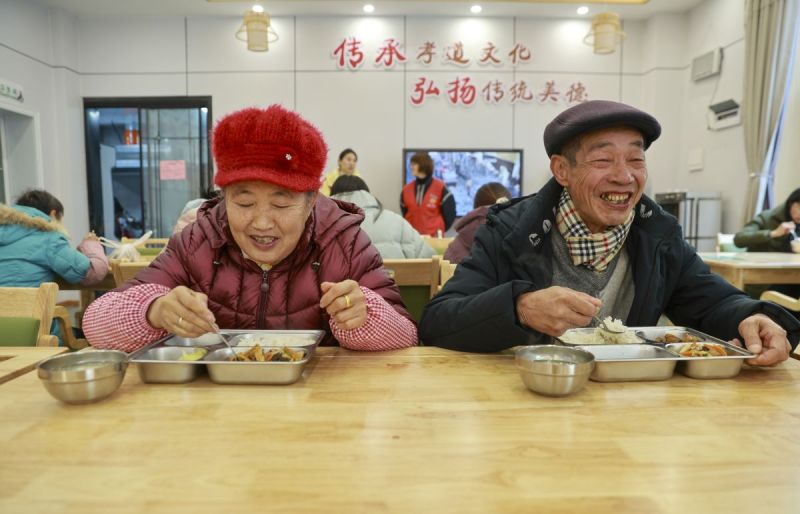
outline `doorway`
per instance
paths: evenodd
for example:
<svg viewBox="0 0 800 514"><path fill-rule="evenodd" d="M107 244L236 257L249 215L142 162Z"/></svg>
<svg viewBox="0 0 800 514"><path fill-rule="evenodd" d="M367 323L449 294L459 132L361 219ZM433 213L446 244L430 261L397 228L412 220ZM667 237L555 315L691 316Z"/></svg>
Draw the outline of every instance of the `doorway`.
<svg viewBox="0 0 800 514"><path fill-rule="evenodd" d="M209 121L211 117L211 97L84 99L88 186L91 228L99 235L116 239L124 237L136 238L151 229L154 237L169 237L184 206L190 200L202 197L212 184L209 142Z"/></svg>

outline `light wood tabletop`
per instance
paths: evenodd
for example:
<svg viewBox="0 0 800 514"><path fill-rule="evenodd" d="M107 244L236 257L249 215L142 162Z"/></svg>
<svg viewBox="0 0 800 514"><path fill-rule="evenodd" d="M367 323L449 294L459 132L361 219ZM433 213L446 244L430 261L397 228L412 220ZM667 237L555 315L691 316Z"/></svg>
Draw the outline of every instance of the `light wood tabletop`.
<svg viewBox="0 0 800 514"><path fill-rule="evenodd" d="M698 254L710 268L712 272L721 276L739 289L743 289L746 284L800 284L800 254L775 252L702 252Z"/></svg>
<svg viewBox="0 0 800 514"><path fill-rule="evenodd" d="M67 347L0 347L0 384L7 382L32 370L36 367L37 363L46 358L51 356L60 354L68 351Z"/></svg>
<svg viewBox="0 0 800 514"><path fill-rule="evenodd" d="M323 347L313 359L300 381L290 386L219 386L205 378L183 385L142 384L132 364L120 390L100 403L75 407L59 403L48 395L33 373L0 386L0 512L116 513L120 512L237 513L272 511L306 513L454 512L633 513L795 513L800 502L800 361L790 360L772 369L744 369L736 379L705 381L676 376L666 382L589 383L583 391L566 398L544 398L524 389L510 354L475 355L430 348L368 354Z"/></svg>

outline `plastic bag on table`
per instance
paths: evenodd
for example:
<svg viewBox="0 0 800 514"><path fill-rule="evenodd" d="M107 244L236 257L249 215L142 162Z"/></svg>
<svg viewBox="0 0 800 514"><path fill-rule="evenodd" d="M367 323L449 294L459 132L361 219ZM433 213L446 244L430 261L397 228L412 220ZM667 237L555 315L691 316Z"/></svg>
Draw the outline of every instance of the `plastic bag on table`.
<svg viewBox="0 0 800 514"><path fill-rule="evenodd" d="M103 237L99 238L100 242L102 245L113 249L111 254L109 255L109 259L116 259L122 262L136 262L142 260L136 247L145 243L152 235L152 231L148 231L137 239L131 242L124 243Z"/></svg>

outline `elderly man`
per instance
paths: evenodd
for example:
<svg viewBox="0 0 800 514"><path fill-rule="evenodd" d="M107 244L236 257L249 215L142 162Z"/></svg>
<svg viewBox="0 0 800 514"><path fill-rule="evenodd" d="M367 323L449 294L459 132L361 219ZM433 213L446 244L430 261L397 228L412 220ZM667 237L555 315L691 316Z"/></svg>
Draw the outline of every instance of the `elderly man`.
<svg viewBox="0 0 800 514"><path fill-rule="evenodd" d="M751 363L766 366L785 360L800 336L800 325L790 314L773 304L755 301L712 273L686 242L676 220L643 194L647 178L645 151L660 135L661 127L654 117L630 106L610 101L590 101L563 111L547 126L543 137L553 177L537 194L493 207L484 226L478 231L470 256L462 262L441 293L425 308L419 328L422 342L462 351L491 352L523 344L546 343L571 328L590 326L593 316L611 316L624 320L628 326L654 326L663 312L677 325L688 326L726 340L740 340L757 356Z"/></svg>

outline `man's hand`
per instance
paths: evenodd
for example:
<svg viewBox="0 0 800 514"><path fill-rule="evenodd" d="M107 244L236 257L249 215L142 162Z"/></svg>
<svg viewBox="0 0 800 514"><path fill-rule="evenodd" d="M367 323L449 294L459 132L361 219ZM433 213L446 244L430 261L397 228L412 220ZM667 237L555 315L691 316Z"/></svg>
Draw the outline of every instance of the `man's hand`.
<svg viewBox="0 0 800 514"><path fill-rule="evenodd" d="M555 286L549 288L519 295L516 302L516 312L521 323L541 333L556 337L561 336L566 330L577 327L584 327L589 325L593 316L597 314L602 304L601 300L584 293L563 287Z"/></svg>
<svg viewBox="0 0 800 514"><path fill-rule="evenodd" d="M326 282L321 283L321 290L323 294L320 300L320 306L335 320L338 327L343 330L351 330L361 327L367 321L367 310L365 297L356 281L348 279L338 283Z"/></svg>
<svg viewBox="0 0 800 514"><path fill-rule="evenodd" d="M787 221L782 223L777 227L770 232L770 235L772 239L780 238L790 233L795 231L796 227L795 223L791 221Z"/></svg>
<svg viewBox="0 0 800 514"><path fill-rule="evenodd" d="M768 366L775 365L787 359L791 350L791 346L788 340L786 331L771 319L763 314L755 314L745 319L740 323L738 328L747 349L758 356L747 361L749 365ZM731 343L741 346L739 339L734 339Z"/></svg>
<svg viewBox="0 0 800 514"><path fill-rule="evenodd" d="M180 336L192 338L214 331L215 318L213 314L208 308L206 295L192 290L184 286L177 286L168 293L152 302L147 313L147 322L155 328L161 328Z"/></svg>

